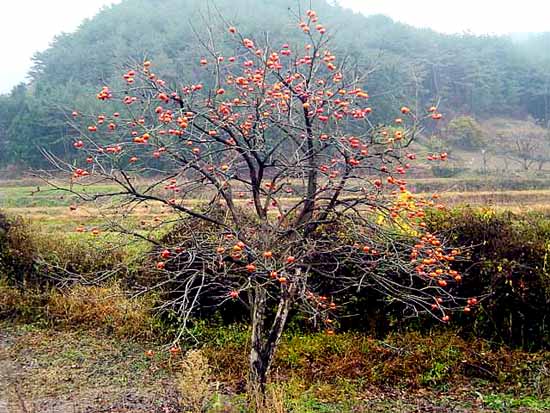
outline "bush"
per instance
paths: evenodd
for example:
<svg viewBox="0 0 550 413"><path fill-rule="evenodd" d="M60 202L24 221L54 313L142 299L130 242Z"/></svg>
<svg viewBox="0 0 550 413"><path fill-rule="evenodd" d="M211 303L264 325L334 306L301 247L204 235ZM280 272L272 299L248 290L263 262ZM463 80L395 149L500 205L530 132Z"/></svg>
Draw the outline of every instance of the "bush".
<svg viewBox="0 0 550 413"><path fill-rule="evenodd" d="M444 232L455 246L465 246L467 255L465 260L456 263L456 267L465 274L463 283L454 293L464 297L479 296L483 298L475 319L470 316L455 317L455 322L460 324L464 331L479 336L527 349L546 348L550 347L550 314L548 310L550 306L550 218L540 214L528 214L521 216L506 212L498 213L489 209L476 210L467 208L435 213L427 220L432 231Z"/></svg>
<svg viewBox="0 0 550 413"><path fill-rule="evenodd" d="M104 279L113 274L126 276L129 270L125 259L129 252L109 241L108 237L97 238L89 234L79 234L73 233L52 235L39 230L35 224L19 217L11 218L0 212L0 272L10 283L26 287L30 286L63 285L79 282L89 283L99 278Z"/></svg>
<svg viewBox="0 0 550 413"><path fill-rule="evenodd" d="M47 302L47 297L39 291L35 289L29 289L23 290L10 285L6 278L0 277L0 320L7 319L16 320L22 322L36 322L41 321L44 317L43 311Z"/></svg>
<svg viewBox="0 0 550 413"><path fill-rule="evenodd" d="M483 297L473 314L455 313L452 318L453 325L459 326L462 333L532 350L550 347L549 327L550 287L550 217L538 214L515 215L509 212L497 213L491 210L463 208L449 211L434 211L426 218L430 231L443 233L454 246L466 246L464 259L455 263L456 269L464 273L464 281L452 292L461 297ZM124 262L125 252L115 250L107 255L98 240L85 237L56 240L34 234L30 225L21 219L9 220L3 215L0 220L0 268L6 279L0 289L0 316L51 320L60 319L66 324L107 325L114 330L126 327L130 330L139 330L140 316L135 317L122 300L122 286L115 292L107 287L79 287L46 297L33 286L44 286L44 271L59 271L58 278L63 279L67 271L77 275L107 272ZM333 297L338 306L339 324L335 326L341 331L360 330L381 337L400 329L431 329L439 325L429 317L418 321L407 321L405 309L399 302L385 300L381 293L367 287L352 295L342 293ZM210 295L206 293L201 299L202 306L196 314L196 318L211 319L216 316L223 324L247 320L248 311L240 301L229 300L220 308L213 307ZM145 278L152 284L156 283L153 261L134 275L126 270L120 280L124 287L134 282L143 283ZM310 320L294 314L290 327L299 330L316 329ZM325 228L321 237L341 237L346 235L342 228ZM7 287L15 281L24 281L27 294ZM166 329L179 322L167 313L162 317ZM339 286L319 284L320 292L337 291ZM176 230L168 235L179 243L183 235ZM174 296L161 293L161 300L171 300ZM352 268L339 267L338 271L353 271ZM158 257L158 251L151 251L151 257ZM49 308L47 314L35 308ZM37 256L44 256L43 260L37 265Z"/></svg>
<svg viewBox="0 0 550 413"><path fill-rule="evenodd" d="M31 229L29 224L21 218L10 219L0 211L0 275L4 275L12 282L16 282L21 284L35 273L35 262L36 252Z"/></svg>
<svg viewBox="0 0 550 413"><path fill-rule="evenodd" d="M118 274L124 276L128 269L125 261L126 251L110 243L106 237L97 238L89 234L70 233L63 236L54 237L41 234L34 237L36 253L40 258L42 275L48 275L50 279L56 279L60 281L65 281L69 278L74 278L77 282L97 280L104 273Z"/></svg>
<svg viewBox="0 0 550 413"><path fill-rule="evenodd" d="M463 282L451 288L452 295L464 298L463 303L470 297L480 297L480 303L471 314L462 313L462 306L452 316L452 324L461 328L462 334L476 336L530 350L550 347L549 327L550 287L550 218L543 215L532 215L520 216L509 213L497 213L491 210L479 210L464 208L444 212L434 211L426 218L430 231L442 233L452 245L463 249L464 257L455 263L455 268L463 274ZM319 283L317 293L328 295L338 304L338 320L335 324L339 331L359 330L381 338L396 330L415 330L426 331L440 327L439 322L427 316L417 320L408 317L407 308L397 300L389 300L367 281L361 290L347 293L336 277L331 283ZM228 300L222 307L213 307L209 293L201 297L201 309L195 314L197 318L210 319L216 315L224 323L246 321L248 316L247 308L239 301ZM344 227L324 228L320 236L337 245L339 237L352 236ZM311 320L298 314L294 314L289 328L301 331L318 328ZM332 264L339 275L345 275L355 270L338 262L338 256L332 260L326 257L315 257L326 266ZM388 275L396 282L402 282L405 275L395 271ZM333 291L341 291L337 294L329 295ZM223 294L223 290L212 294Z"/></svg>
<svg viewBox="0 0 550 413"><path fill-rule="evenodd" d="M450 121L445 130L446 136L451 142L453 146L467 150L474 150L486 146L486 141L482 127L475 119L469 116L459 116Z"/></svg>

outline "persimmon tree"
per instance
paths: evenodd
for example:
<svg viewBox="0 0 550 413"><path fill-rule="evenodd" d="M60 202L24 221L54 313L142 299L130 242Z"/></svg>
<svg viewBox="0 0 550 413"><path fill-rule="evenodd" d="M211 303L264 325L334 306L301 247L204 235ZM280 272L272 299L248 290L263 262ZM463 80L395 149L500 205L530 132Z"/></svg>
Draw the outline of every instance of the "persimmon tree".
<svg viewBox="0 0 550 413"><path fill-rule="evenodd" d="M437 205L408 191L406 177L416 156L409 148L424 122L436 122L442 118L436 107L421 109L397 108L394 125L373 125L369 120L368 80L361 68L346 66L346 59L339 60L330 49L326 29L310 9L296 23L304 35L304 45L270 44L268 35L261 41L242 35L237 28L225 23L233 52L221 54L214 35L203 40L204 54L197 62L203 81L177 84L163 80L148 60L123 72L124 85L116 89L105 85L96 96L100 101L111 102L108 113L90 115L75 110L71 123L78 134L73 144L80 153L75 164L52 158L56 165L70 174L72 192L87 201L107 200L118 209L116 229L152 242L158 285L170 289L169 305L179 312L184 328L204 296L217 305L233 300L249 306L251 325L250 382L263 393L273 357L291 311L302 311L313 323L332 334L340 304L335 301L336 294L347 290L350 294L371 287L406 305L413 315L426 311L446 323L457 302L447 288L462 277L448 266L459 252L446 250L437 237L426 230L425 209ZM142 205L162 205L168 212L155 222L155 229L169 226L171 236L157 237L154 232L120 219ZM116 189L95 193L78 189L101 183L115 184ZM445 160L445 154L429 154L429 160Z"/></svg>

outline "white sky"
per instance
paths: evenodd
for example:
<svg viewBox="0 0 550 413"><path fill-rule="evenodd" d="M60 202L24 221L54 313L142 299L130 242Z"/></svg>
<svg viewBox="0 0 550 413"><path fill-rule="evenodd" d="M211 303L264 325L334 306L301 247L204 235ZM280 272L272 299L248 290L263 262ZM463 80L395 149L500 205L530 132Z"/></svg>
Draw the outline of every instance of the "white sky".
<svg viewBox="0 0 550 413"><path fill-rule="evenodd" d="M418 27L428 27L440 32L449 33L460 33L468 31L478 34L504 34L516 32L539 32L550 31L550 0L403 0L337 0L340 5L367 14L385 14L396 20Z"/></svg>
<svg viewBox="0 0 550 413"><path fill-rule="evenodd" d="M544 0L367 0L338 0L341 5L366 14L385 14L397 20L419 27L430 27L438 31L450 33L469 31L480 34L489 33L531 32L550 31L550 0ZM74 31L84 18L93 16L104 6L119 2L119 0L0 0L0 56L2 60L0 67L0 93L9 92L14 85L25 79L25 75L31 64L30 58L35 52L47 48L56 33Z"/></svg>
<svg viewBox="0 0 550 413"><path fill-rule="evenodd" d="M18 83L25 80L26 73L30 68L32 55L36 52L46 49L57 33L74 31L85 18L93 17L102 7L119 2L119 0L0 0L0 56L1 60L0 69L0 93L7 93Z"/></svg>

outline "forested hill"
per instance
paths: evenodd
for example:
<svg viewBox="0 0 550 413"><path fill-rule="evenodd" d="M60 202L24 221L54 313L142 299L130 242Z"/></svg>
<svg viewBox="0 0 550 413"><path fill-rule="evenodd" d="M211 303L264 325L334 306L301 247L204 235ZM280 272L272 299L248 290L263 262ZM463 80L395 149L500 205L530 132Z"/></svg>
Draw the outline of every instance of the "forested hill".
<svg viewBox="0 0 550 413"><path fill-rule="evenodd" d="M65 150L63 137L66 131L60 108L87 105L86 97L100 86L119 76L120 68L124 63L146 57L162 68L159 72L169 79L187 79L199 76L195 66L202 50L195 33L204 33L211 21L215 32L219 27L219 14L239 27L240 32L253 37L269 32L271 42L291 42L302 34L292 22L296 20L300 0L124 0L120 4L104 9L93 18L84 22L75 33L59 35L49 49L36 54L29 85L16 87L10 95L0 96L0 164L19 164L38 166L44 161L36 147L47 147L58 152ZM397 23L384 16L365 17L321 0L316 0L313 5L324 23L333 33L335 50L355 61L361 69L376 69L369 78L367 86L381 120L395 116L395 108L417 99L426 106L440 97L442 110L449 116L460 114L472 114L479 118L502 116L521 118L529 115L542 122L550 120L550 33L525 36L518 38L464 35L446 35ZM301 7L309 6L309 1L302 1Z"/></svg>

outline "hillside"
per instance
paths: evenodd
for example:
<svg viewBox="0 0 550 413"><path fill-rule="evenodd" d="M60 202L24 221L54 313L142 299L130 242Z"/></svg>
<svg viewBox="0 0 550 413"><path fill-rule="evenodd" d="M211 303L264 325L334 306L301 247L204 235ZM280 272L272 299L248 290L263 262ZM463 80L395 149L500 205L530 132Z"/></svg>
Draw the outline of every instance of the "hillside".
<svg viewBox="0 0 550 413"><path fill-rule="evenodd" d="M200 76L194 65L203 52L198 37L206 35L207 27L220 30L219 15L238 26L242 33L253 37L268 33L271 43L293 42L299 32L288 26L289 17L310 2L291 0L216 0L207 5L201 0L124 0L119 4L104 9L93 18L83 22L75 33L59 35L48 49L35 55L29 85L16 87L10 95L0 97L0 165L19 164L38 167L46 164L37 148L45 147L59 154L67 150L63 137L67 132L62 111L89 103L85 99L99 86L117 79L122 65L145 58L153 59L167 80L195 79ZM365 17L321 0L315 0L313 5L333 34L334 49L349 59L362 72L373 70L366 85L377 109L375 121L385 122L394 118L401 104L429 105L440 99L441 109L448 119L460 114L471 114L478 118L507 117L524 118L529 115L544 124L550 119L550 57L545 47L548 33L517 38L464 35L446 35L397 23L384 16Z"/></svg>

